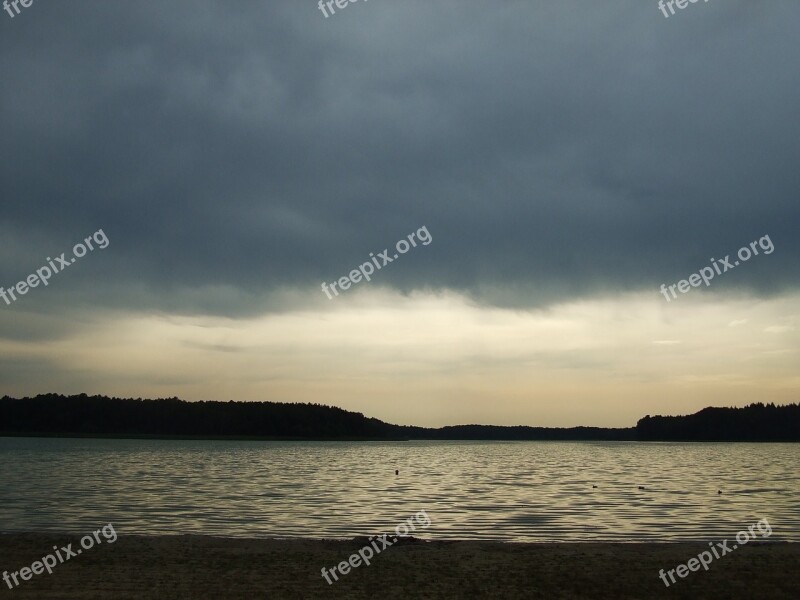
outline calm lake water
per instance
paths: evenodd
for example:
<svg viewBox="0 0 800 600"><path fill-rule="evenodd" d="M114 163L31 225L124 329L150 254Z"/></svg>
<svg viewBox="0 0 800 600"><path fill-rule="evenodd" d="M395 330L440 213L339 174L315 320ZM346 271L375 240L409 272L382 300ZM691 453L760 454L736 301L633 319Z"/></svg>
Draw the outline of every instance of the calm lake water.
<svg viewBox="0 0 800 600"><path fill-rule="evenodd" d="M0 531L45 531L86 532L111 522L120 534L193 533L226 536L269 537L348 537L388 531L418 511L425 510L433 523L419 535L431 539L491 539L525 541L656 541L724 539L766 517L773 530L770 540L800 541L800 444L577 442L261 442L97 440L0 438Z"/></svg>

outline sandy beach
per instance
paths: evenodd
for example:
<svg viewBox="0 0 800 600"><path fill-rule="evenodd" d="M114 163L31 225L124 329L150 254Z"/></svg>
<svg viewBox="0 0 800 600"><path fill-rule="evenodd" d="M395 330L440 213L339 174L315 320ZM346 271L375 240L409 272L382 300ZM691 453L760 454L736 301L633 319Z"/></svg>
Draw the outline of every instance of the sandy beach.
<svg viewBox="0 0 800 600"><path fill-rule="evenodd" d="M108 599L175 598L181 599L322 598L422 598L427 599L474 598L792 598L800 596L800 544L754 542L713 562L707 572L700 569L667 588L658 576L659 569L672 569L707 549L707 544L688 543L656 544L528 544L464 541L411 542L394 545L374 557L370 566L360 565L329 586L321 574L322 567L332 568L362 547L366 540L237 539L196 536L121 536L115 543L99 545L55 567L51 576L43 572L11 590L3 583L0 597L23 599ZM0 569L14 572L42 558L55 545L77 544L77 536L41 534L0 535Z"/></svg>

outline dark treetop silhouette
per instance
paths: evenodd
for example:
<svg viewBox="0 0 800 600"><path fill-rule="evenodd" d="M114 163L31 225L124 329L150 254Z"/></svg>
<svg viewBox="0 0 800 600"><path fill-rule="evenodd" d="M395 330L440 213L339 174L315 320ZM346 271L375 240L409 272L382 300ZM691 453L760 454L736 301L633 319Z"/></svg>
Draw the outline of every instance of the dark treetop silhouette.
<svg viewBox="0 0 800 600"><path fill-rule="evenodd" d="M394 425L335 407L305 403L183 401L176 398L152 400L111 398L102 396L44 394L31 398L16 399L5 396L0 400L0 435L115 437L172 437L282 439L392 439L485 440L628 440L651 441L661 440L712 441L800 441L800 405L752 404L744 408L707 408L688 416L646 416L632 428L607 428L589 427L551 428L519 426L463 425L434 428Z"/></svg>

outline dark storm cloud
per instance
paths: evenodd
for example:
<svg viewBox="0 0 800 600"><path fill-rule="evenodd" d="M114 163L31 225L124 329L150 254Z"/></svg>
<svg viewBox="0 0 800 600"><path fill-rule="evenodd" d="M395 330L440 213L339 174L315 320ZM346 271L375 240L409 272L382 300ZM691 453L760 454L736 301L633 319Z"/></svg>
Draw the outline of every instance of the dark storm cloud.
<svg viewBox="0 0 800 600"><path fill-rule="evenodd" d="M418 288L452 288L500 305L531 306L578 295L651 288L674 281L768 233L777 249L714 283L715 292L745 288L769 294L797 286L800 88L796 29L800 8L794 1L698 3L665 20L653 2L402 2L359 2L325 20L314 2L193 2L38 2L13 19L0 13L0 108L3 254L0 263L0 285L11 286L56 254L103 227L111 242L108 249L89 255L52 287L24 297L31 308L59 311L92 306L240 314L320 302L319 283L335 279L424 224L435 240L382 271L376 282L406 291ZM285 295L293 288L314 288L313 294Z"/></svg>

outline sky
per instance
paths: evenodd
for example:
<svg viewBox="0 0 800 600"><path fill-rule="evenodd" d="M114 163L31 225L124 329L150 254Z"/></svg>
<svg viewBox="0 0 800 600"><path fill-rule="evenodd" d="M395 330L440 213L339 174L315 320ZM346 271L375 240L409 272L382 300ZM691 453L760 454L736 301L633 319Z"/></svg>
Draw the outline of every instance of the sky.
<svg viewBox="0 0 800 600"><path fill-rule="evenodd" d="M13 16L0 10L0 282L9 300L0 300L0 394L79 393L200 400L263 400L330 404L399 424L434 426L472 423L545 426L631 426L646 414L687 414L705 407L800 401L800 225L799 4L793 0L697 2L665 18L655 1L360 1L325 16L313 0L213 0L36 2ZM367 280L339 282L363 264L379 265ZM714 279L672 289L705 267ZM44 266L53 272L48 281L26 280ZM753 255L733 266L742 246Z"/></svg>

